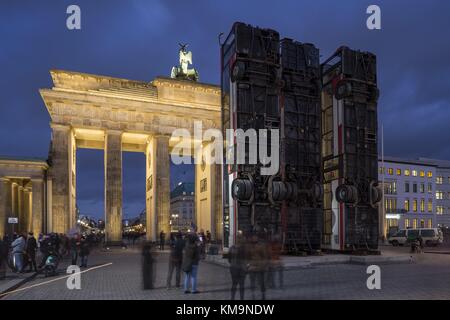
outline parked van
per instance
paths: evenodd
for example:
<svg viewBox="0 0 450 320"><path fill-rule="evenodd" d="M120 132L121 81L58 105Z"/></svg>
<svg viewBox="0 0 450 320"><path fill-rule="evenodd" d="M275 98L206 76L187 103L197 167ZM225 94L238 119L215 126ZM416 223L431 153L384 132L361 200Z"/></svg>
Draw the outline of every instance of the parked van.
<svg viewBox="0 0 450 320"><path fill-rule="evenodd" d="M424 245L431 246L435 246L441 244L443 241L443 235L442 231L438 228L421 228L417 229L401 229L395 234L389 237L389 243L395 246L409 244L408 239L415 239L421 236Z"/></svg>

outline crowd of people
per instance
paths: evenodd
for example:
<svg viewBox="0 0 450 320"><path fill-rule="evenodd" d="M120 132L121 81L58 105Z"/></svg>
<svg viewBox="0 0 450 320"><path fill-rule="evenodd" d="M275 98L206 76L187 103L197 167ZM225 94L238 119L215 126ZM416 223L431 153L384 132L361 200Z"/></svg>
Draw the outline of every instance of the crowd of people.
<svg viewBox="0 0 450 320"><path fill-rule="evenodd" d="M238 287L240 299L245 299L245 284L248 275L252 297L256 299L256 289L259 288L261 299L266 299L266 288L283 288L283 265L281 259L282 243L276 236L270 240L264 232L256 233L245 235L239 234L235 245L231 247L227 255L230 266L231 284L231 299L235 300ZM199 262L206 257L206 249L211 241L211 235L208 231L206 235L202 230L198 233L190 233L184 234L180 233L172 234L169 242L170 248L166 285L167 289L171 289L175 277L175 287L184 290L185 294L199 294L198 286ZM143 269L144 289L152 289L155 273L153 266L155 259L151 249L151 244L147 243L143 246L144 265ZM164 250L165 235L161 231L160 236L160 250ZM181 280L183 274L183 283Z"/></svg>
<svg viewBox="0 0 450 320"><path fill-rule="evenodd" d="M90 251L90 247L96 242L92 235L83 236L78 233L70 236L55 233L47 234L39 234L37 240L32 231L27 234L19 234L5 235L3 239L0 239L0 277L5 272L8 264L8 260L11 260L10 264L14 271L18 273L33 272L38 272L44 267L48 257L55 254L59 259L70 258L72 265L76 265L79 258L80 262L80 267L87 267L87 261Z"/></svg>

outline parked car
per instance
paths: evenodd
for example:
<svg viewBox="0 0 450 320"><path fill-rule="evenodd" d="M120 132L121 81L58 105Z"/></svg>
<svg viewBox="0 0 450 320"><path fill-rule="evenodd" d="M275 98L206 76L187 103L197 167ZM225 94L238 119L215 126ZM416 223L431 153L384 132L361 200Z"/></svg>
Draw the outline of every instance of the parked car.
<svg viewBox="0 0 450 320"><path fill-rule="evenodd" d="M395 246L409 244L409 239L417 239L420 235L422 239L424 244L428 246L435 246L441 244L443 241L443 235L442 231L438 228L420 228L418 229L401 229L395 234L389 237L389 243Z"/></svg>

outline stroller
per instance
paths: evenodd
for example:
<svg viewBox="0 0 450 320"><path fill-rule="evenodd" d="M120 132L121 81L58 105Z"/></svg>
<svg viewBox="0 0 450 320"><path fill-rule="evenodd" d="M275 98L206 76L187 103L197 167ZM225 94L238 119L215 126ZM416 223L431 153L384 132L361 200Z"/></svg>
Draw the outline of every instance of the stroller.
<svg viewBox="0 0 450 320"><path fill-rule="evenodd" d="M51 250L50 249L49 254L45 262L44 269L44 273L45 277L53 276L57 274L57 269L59 262L59 257L55 250Z"/></svg>

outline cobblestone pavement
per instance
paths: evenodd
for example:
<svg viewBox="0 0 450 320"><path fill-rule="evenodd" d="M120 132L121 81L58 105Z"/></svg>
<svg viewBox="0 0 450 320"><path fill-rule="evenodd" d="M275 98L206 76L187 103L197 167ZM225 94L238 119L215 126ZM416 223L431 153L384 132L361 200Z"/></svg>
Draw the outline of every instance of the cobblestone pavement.
<svg viewBox="0 0 450 320"><path fill-rule="evenodd" d="M346 264L324 265L294 270L285 271L285 287L281 289L267 289L267 299L450 299L450 255L440 254L422 254L416 257L416 264L381 265L381 290L369 290L366 285L367 275L366 270L367 266ZM3 299L176 299L180 300L229 299L230 276L227 268L202 262L199 269L199 289L201 293L197 295L184 294L181 289L166 290L165 285L168 253L159 253L157 257L156 289L144 291L141 286L140 254L137 250L130 249L108 252L95 252L90 256L90 267L112 262L112 265L82 273L81 290L69 290L66 286L66 279L56 281L46 284L41 283L58 278L66 273L63 267L58 277L45 278L41 275L20 288L43 284L38 286L8 295ZM250 290L246 289L246 298L251 298Z"/></svg>

